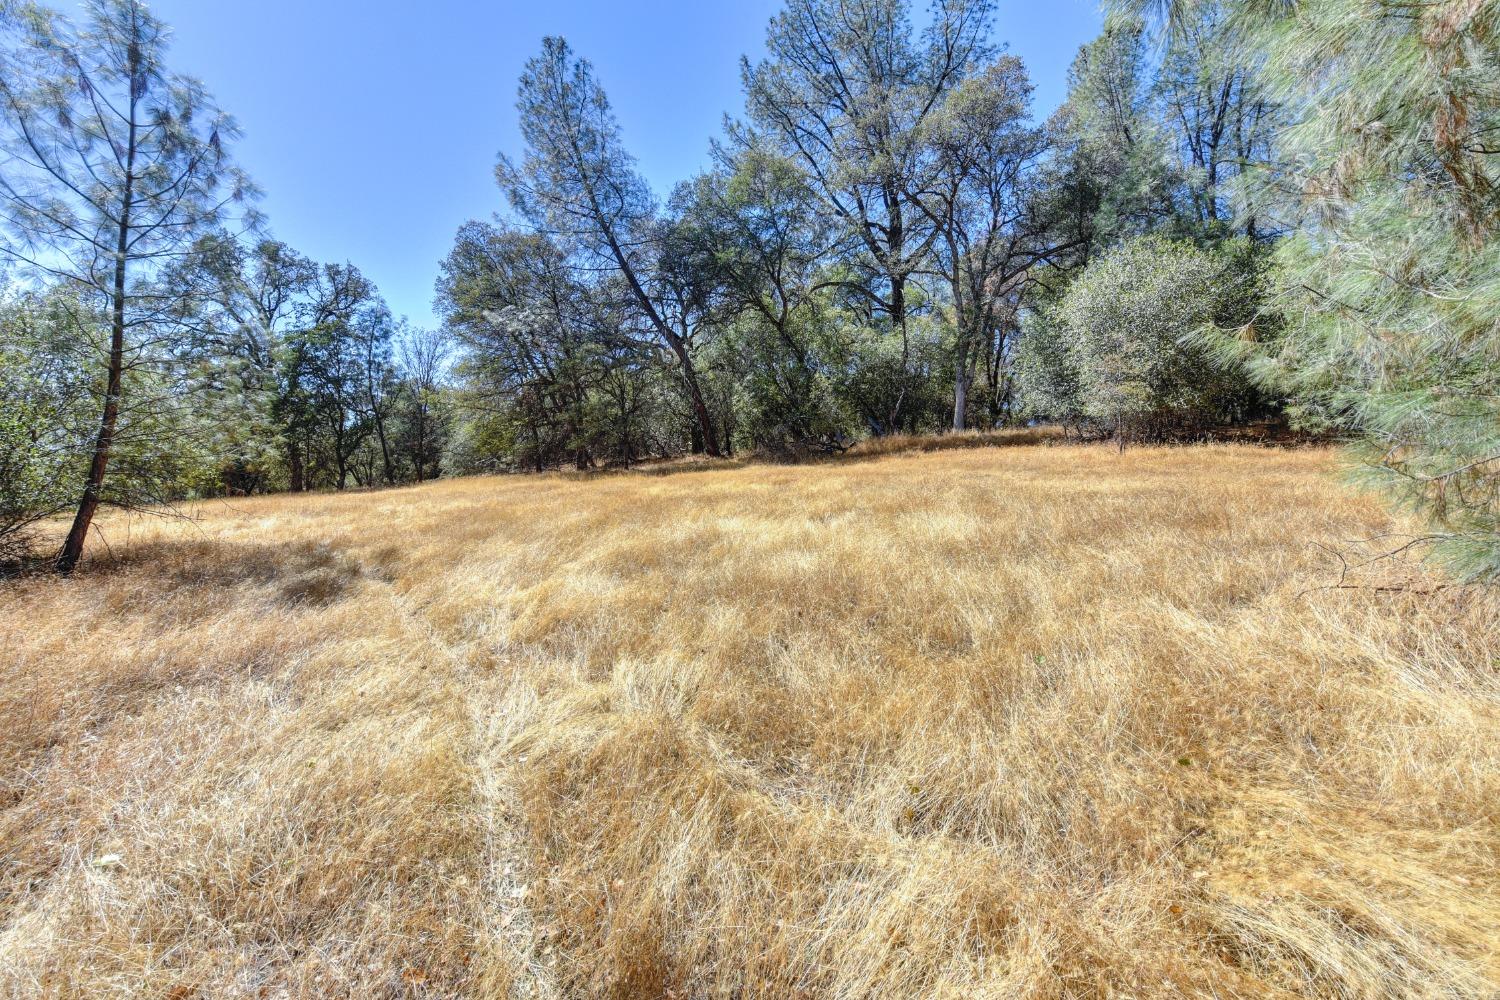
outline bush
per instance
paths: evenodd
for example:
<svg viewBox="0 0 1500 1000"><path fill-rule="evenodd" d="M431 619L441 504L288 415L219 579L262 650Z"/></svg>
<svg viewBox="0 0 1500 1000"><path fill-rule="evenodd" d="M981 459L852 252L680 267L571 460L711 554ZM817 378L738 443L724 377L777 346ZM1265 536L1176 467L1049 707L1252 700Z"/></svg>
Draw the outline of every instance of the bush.
<svg viewBox="0 0 1500 1000"><path fill-rule="evenodd" d="M1245 322L1254 300L1253 249L1241 243L1210 250L1157 236L1145 236L1122 243L1089 265L1056 304L1028 322L1017 347L1016 369L1025 405L1032 414L1094 428L1122 440L1161 439L1244 418L1258 400L1242 368L1199 343L1198 333L1209 325Z"/></svg>
<svg viewBox="0 0 1500 1000"><path fill-rule="evenodd" d="M40 520L64 511L77 501L81 464L87 442L82 430L87 399L86 375L74 349L67 317L76 305L57 295L49 299L28 296L0 303L0 566L12 564L28 555L31 528Z"/></svg>

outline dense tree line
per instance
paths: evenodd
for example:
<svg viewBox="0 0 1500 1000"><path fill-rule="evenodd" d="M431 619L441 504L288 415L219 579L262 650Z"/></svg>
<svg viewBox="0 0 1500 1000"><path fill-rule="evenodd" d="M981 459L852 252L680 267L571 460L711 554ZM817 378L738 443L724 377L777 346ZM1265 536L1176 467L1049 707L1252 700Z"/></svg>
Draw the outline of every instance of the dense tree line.
<svg viewBox="0 0 1500 1000"><path fill-rule="evenodd" d="M742 63L744 102L712 144L709 170L658 193L640 175L595 69L559 38L547 38L520 78L516 104L525 148L496 164L502 211L461 228L436 287L442 330L409 330L353 265L315 263L266 235L250 183L228 156L236 128L201 85L168 71L162 27L138 0L89 0L77 26L33 2L4 5L0 89L5 165L0 184L6 291L0 301L0 539L55 513L75 514L59 566L72 568L100 504L150 508L194 495L398 484L466 471L590 469L688 453L796 455L840 450L861 436L981 428L1043 420L1121 442L1203 434L1228 424L1273 417L1364 441L1370 473L1431 516L1431 542L1471 576L1500 573L1497 550L1496 166L1497 18L1493 4L1451 0L1416 7L1373 0L1122 0L1073 63L1064 106L1039 120L1024 63L997 44L991 0L934 0L923 13L906 0L789 0L768 27L765 53Z"/></svg>
<svg viewBox="0 0 1500 1000"><path fill-rule="evenodd" d="M1218 5L1199 5L1157 52L1144 19L1120 17L1078 55L1066 105L1047 122L1035 121L1025 66L995 45L989 0L945 0L918 30L909 3L895 0L791 0L769 26L766 57L743 65L745 106L712 147L713 168L657 200L636 170L594 68L559 39L547 39L521 79L517 104L527 150L496 169L511 212L496 224L472 223L461 231L437 290L449 326L466 348L461 374L474 417L464 435L489 444L488 460L534 469L562 462L584 467L682 451L790 453L838 449L859 436L996 426L1037 418L1060 419L1089 432L1159 436L1271 412L1277 400L1253 387L1239 364L1199 346L1192 365L1161 357L1156 368L1185 379L1210 370L1215 384L1239 379L1232 393L1163 386L1151 411L1100 413L1044 386L1079 374L1047 370L1066 325L1055 321L1069 287L1090 262L1131 238L1161 233L1209 255L1218 285L1172 284L1183 321L1241 322L1256 314L1264 261L1278 225L1244 209L1241 175L1269 159L1276 108L1228 46L1228 16ZM1152 349L1174 355L1182 329L1158 335ZM1251 293L1230 295L1221 287L1239 277Z"/></svg>

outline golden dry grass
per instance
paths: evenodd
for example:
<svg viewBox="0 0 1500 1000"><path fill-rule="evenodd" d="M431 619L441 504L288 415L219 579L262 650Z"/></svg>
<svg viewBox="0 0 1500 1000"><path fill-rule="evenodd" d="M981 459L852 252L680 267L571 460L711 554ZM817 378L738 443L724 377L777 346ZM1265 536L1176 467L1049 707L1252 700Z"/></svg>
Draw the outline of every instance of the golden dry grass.
<svg viewBox="0 0 1500 1000"><path fill-rule="evenodd" d="M1340 487L1329 453L1229 447L1138 450L1053 446L899 454L810 466L707 469L664 475L472 479L384 493L205 503L191 522L106 523L113 552L73 580L34 579L0 587L0 986L9 996L276 997L1494 997L1500 989L1500 602L1477 593L1299 592L1334 577L1327 546L1393 529L1377 502Z"/></svg>

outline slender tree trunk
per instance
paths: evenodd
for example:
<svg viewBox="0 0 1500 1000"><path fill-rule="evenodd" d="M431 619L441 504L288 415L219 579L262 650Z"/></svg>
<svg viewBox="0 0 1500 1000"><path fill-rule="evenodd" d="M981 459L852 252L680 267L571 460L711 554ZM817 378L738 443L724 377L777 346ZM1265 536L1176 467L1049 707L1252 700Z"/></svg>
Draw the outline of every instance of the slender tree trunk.
<svg viewBox="0 0 1500 1000"><path fill-rule="evenodd" d="M289 475L290 481L289 487L291 492L302 492L306 490L304 465L300 448L296 439L289 439L287 444Z"/></svg>
<svg viewBox="0 0 1500 1000"><path fill-rule="evenodd" d="M969 380L967 359L961 349L956 361L955 374L954 405L952 427L953 431L960 432L966 430L966 417L968 394L968 384Z"/></svg>
<svg viewBox="0 0 1500 1000"><path fill-rule="evenodd" d="M317 483L320 473L326 471L326 457L320 457L315 454L312 435L310 428L303 439L301 452L304 460L304 491L309 491L317 488Z"/></svg>
<svg viewBox="0 0 1500 1000"><path fill-rule="evenodd" d="M346 489L349 470L349 460L353 452L353 448L346 448L346 432L345 419L342 409L339 421L334 427L334 447L337 476L336 484L338 490L342 491Z"/></svg>
<svg viewBox="0 0 1500 1000"><path fill-rule="evenodd" d="M123 253L116 266L116 286L106 398L85 488L69 533L56 561L56 569L63 574L70 574L81 558L89 529L100 502L105 475L112 448L122 387L123 347Z"/></svg>
<svg viewBox="0 0 1500 1000"><path fill-rule="evenodd" d="M379 417L375 417L375 436L380 439L380 449L381 471L386 479L386 486L396 486L396 468L390 461L390 446L386 441L386 419Z"/></svg>
<svg viewBox="0 0 1500 1000"><path fill-rule="evenodd" d="M954 366L954 404L952 418L952 431L961 432L966 429L967 406L970 377L970 351L971 339L968 328L969 317L965 315L961 281L956 262L952 279L956 339Z"/></svg>
<svg viewBox="0 0 1500 1000"><path fill-rule="evenodd" d="M390 486L395 483L394 470L384 424L384 416L380 407L376 402L372 375L369 370L369 365L367 361L367 396L374 421L382 458L382 472L385 485Z"/></svg>
<svg viewBox="0 0 1500 1000"><path fill-rule="evenodd" d="M714 423L702 395L690 360L684 360L684 372L687 378L691 402L698 425L701 429L704 449L709 456L718 458L722 455ZM681 356L686 358L685 350Z"/></svg>
<svg viewBox="0 0 1500 1000"><path fill-rule="evenodd" d="M723 457L711 413L706 404L697 377L696 368L688 351L686 342L669 330L664 330L681 366L696 424L693 443L693 453L705 452L711 457Z"/></svg>
<svg viewBox="0 0 1500 1000"><path fill-rule="evenodd" d="M90 526L100 503L105 476L112 449L123 386L123 362L128 253L134 190L133 168L136 154L135 98L132 98L124 181L117 235L112 294L111 337L105 402L85 488L72 526L56 561L56 569L63 574L70 574L81 559ZM137 56L131 55L132 78L136 70Z"/></svg>
<svg viewBox="0 0 1500 1000"><path fill-rule="evenodd" d="M902 339L902 350L898 392L884 424L886 433L894 434L899 432L901 415L908 386L910 355L910 344L905 293L905 277L897 280L893 277L890 306L893 326L899 328Z"/></svg>
<svg viewBox="0 0 1500 1000"><path fill-rule="evenodd" d="M426 451L426 424L425 413L419 399L417 410L417 416L415 460L415 474L416 480L419 484L425 481Z"/></svg>
<svg viewBox="0 0 1500 1000"><path fill-rule="evenodd" d="M390 486L395 484L395 473L382 417L377 410L375 420L378 440L381 448L383 469L382 469L385 485Z"/></svg>

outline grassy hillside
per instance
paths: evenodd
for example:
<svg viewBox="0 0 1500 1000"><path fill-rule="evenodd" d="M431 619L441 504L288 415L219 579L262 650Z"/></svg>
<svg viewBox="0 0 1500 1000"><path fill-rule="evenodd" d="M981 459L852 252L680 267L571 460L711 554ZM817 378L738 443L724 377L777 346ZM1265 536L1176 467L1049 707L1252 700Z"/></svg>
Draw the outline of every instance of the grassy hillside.
<svg viewBox="0 0 1500 1000"><path fill-rule="evenodd" d="M88 572L0 586L0 989L12 996L282 997L1484 997L1500 989L1500 602L1466 591L1303 590L1338 580L1336 548L1395 529L1377 503L1339 486L1329 453L1230 447L1115 452L1105 447L1015 447L866 457L827 465L454 481L378 494L257 499L201 505L193 522L109 521ZM1418 579L1409 567L1382 565L1356 575L1359 582Z"/></svg>

